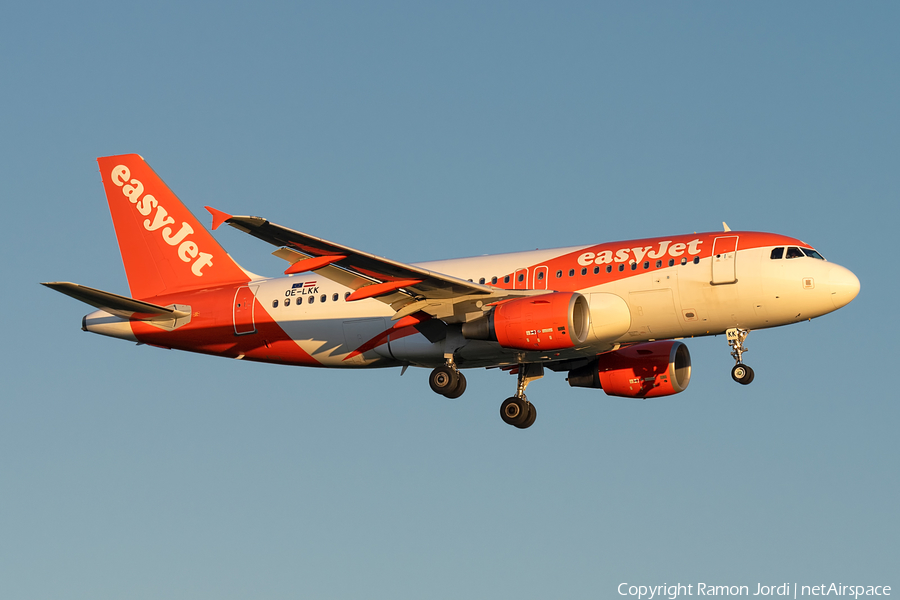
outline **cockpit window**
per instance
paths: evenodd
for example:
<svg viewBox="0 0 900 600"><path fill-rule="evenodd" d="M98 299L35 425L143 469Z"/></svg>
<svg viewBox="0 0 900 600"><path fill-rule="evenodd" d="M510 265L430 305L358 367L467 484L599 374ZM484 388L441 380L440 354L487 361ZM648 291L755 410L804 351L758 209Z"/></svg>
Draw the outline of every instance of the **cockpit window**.
<svg viewBox="0 0 900 600"><path fill-rule="evenodd" d="M774 260L778 259L782 259L784 254L784 247L777 247L779 248L774 248L771 253L770 258Z"/></svg>
<svg viewBox="0 0 900 600"><path fill-rule="evenodd" d="M813 249L807 248L802 248L803 253L807 256L813 258L821 260L825 260L823 256Z"/></svg>
<svg viewBox="0 0 900 600"><path fill-rule="evenodd" d="M802 257L804 256L803 252L797 247L788 247L787 252L786 259L790 259Z"/></svg>

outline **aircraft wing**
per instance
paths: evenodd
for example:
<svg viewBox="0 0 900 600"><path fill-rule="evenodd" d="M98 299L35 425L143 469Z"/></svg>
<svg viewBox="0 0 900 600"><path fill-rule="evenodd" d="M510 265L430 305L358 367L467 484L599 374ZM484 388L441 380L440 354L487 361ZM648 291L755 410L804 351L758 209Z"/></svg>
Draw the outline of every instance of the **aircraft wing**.
<svg viewBox="0 0 900 600"><path fill-rule="evenodd" d="M209 207L205 207L213 216L213 230L224 223L281 248L274 255L296 264L296 268L289 268L285 273L311 271L355 290L349 299L375 298L392 306L397 312L395 320L420 310L448 321L464 321L481 315L490 303L506 298L546 293L533 290L507 290L473 282L381 257L272 223L262 217L244 216L233 216Z"/></svg>

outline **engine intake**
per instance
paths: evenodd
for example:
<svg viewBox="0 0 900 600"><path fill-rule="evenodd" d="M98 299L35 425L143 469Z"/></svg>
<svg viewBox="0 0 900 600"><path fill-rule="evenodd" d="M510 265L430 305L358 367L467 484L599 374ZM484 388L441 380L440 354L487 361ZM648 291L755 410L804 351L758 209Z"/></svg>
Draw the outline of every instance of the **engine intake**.
<svg viewBox="0 0 900 600"><path fill-rule="evenodd" d="M462 325L462 335L468 339L496 341L503 347L524 350L550 350L570 348L585 343L590 329L590 311L588 303L583 295L573 292L556 292L538 296L509 300L498 305L486 316Z"/></svg>
<svg viewBox="0 0 900 600"><path fill-rule="evenodd" d="M569 372L568 383L574 387L602 388L606 394L613 396L640 398L647 398L671 395L684 391L689 384L691 372L691 362L688 346L675 340L643 343L600 355L588 365Z"/></svg>

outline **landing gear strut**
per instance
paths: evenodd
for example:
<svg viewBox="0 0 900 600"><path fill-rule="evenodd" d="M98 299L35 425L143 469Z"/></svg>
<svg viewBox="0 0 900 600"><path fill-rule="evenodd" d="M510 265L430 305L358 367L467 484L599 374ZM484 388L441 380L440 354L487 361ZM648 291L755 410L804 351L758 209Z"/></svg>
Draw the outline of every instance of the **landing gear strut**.
<svg viewBox="0 0 900 600"><path fill-rule="evenodd" d="M448 359L447 364L436 368L432 371L429 377L429 383L432 390L437 393L449 398L454 399L459 397L466 391L466 378L456 367L452 359Z"/></svg>
<svg viewBox="0 0 900 600"><path fill-rule="evenodd" d="M753 369L743 363L742 358L743 353L749 350L742 344L751 331L737 328L731 328L726 331L726 336L729 345L732 349L731 354L736 363L731 372L732 379L741 384L746 385L752 382L754 378L754 374Z"/></svg>
<svg viewBox="0 0 900 600"><path fill-rule="evenodd" d="M525 429L531 426L536 420L537 410L535 406L528 401L525 395L525 389L530 382L543 377L543 364L519 364L518 369L517 394L507 399L501 404L500 413L502 420L506 423L521 429Z"/></svg>

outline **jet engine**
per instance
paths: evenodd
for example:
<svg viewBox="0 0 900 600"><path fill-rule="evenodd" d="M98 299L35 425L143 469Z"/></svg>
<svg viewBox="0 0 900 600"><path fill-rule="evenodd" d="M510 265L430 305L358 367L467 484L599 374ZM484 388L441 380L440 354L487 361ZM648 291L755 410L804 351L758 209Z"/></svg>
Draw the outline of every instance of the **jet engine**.
<svg viewBox="0 0 900 600"><path fill-rule="evenodd" d="M504 348L527 350L549 350L564 349L583 344L587 338L590 327L590 308L584 296L574 292L555 292L542 295L505 301L495 306L489 314L476 320L465 323L462 327L463 336L469 339L497 341Z"/></svg>
<svg viewBox="0 0 900 600"><path fill-rule="evenodd" d="M602 388L608 395L637 398L647 398L671 395L684 391L689 384L691 372L691 360L687 345L677 341L658 341L638 344L600 355L586 366L570 371L568 379L569 385L575 387Z"/></svg>

